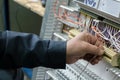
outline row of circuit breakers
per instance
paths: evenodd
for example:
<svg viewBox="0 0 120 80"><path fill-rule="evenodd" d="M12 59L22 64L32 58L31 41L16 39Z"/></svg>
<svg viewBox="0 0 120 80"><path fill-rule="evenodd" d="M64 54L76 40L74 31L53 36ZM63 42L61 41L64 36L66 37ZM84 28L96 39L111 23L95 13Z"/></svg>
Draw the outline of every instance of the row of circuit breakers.
<svg viewBox="0 0 120 80"><path fill-rule="evenodd" d="M120 25L116 26L112 25L112 23L106 23L104 20L104 18L98 17L97 17L86 11L82 10L81 9L79 5L76 3L81 0L77 0L75 3L74 1L70 4L69 5L71 6L67 6L65 2L64 4L64 1L60 3L59 0L56 0L53 4L53 11L55 19L58 21L55 25L57 29L57 25L58 26L62 29L61 30L60 32L54 32L51 39L59 41L58 40L66 41L73 38L81 32L85 30L92 34L93 35L104 40L104 45L105 53L103 57L103 59L99 64L95 65L94 66L83 60L80 60L75 63L70 65L66 65L66 69L65 70L61 69L57 70L53 70L51 69L46 72L46 80L120 80L120 29ZM58 8L55 7L59 4ZM94 7L94 4L93 5Z"/></svg>

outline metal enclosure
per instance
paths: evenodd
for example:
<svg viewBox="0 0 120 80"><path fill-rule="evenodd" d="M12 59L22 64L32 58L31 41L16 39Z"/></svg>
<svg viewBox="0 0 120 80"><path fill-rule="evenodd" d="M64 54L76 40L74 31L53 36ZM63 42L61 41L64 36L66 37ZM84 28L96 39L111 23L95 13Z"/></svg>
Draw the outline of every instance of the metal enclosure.
<svg viewBox="0 0 120 80"><path fill-rule="evenodd" d="M120 80L120 69L116 68L117 67L112 67L109 63L104 60L103 60L98 64L94 66L90 64L88 66L87 65L88 63L86 61L80 60L79 61L75 63L70 65L66 65L66 70L60 70L62 69L57 70L41 67L35 68L33 71L33 76L32 80ZM40 34L40 36L42 39L46 39L61 40L66 41L68 38L68 36L64 34L62 34L62 30L61 30L63 25L66 24L66 25L70 25L69 23L62 21L59 20L54 17L53 8L54 8L54 4L56 0L48 0L47 3L46 8L46 12L44 17ZM78 8L80 7L80 9L84 7L85 6L84 14L85 12L91 16L95 16L93 17L99 19L98 15L99 16L105 19L102 21L112 25L117 26L117 28L120 27L119 21L111 22L111 16L114 17L111 15L108 14L107 18L106 16L107 15L105 12L103 17L101 13L103 13L104 12L99 13L99 11L95 9L99 7L100 9L100 5L99 4L101 0L97 0L95 1L99 1L98 2L96 7L92 7L91 5L84 4L86 3L83 1L88 1L90 0L75 0L78 1L82 1L82 5L81 7L79 3L79 5L75 3L72 3L72 0L58 0L60 3L65 2L67 3L66 6L68 5L73 7ZM115 15L114 18L119 20L120 20L119 18L115 18L117 17ZM58 7L61 7L58 4L56 9L58 9ZM91 12L96 13L94 11L99 14L91 14L93 13ZM88 6L90 6L93 8L88 8ZM64 7L67 9L68 9L68 7ZM86 65L87 67L87 68L85 70ZM75 26L77 25L73 25L71 26ZM118 8L119 9L120 11L120 8ZM88 11L92 11L90 12ZM110 21L108 20L110 19ZM83 74L82 72L83 70ZM109 17L110 15L110 18ZM117 22L119 23L116 23Z"/></svg>

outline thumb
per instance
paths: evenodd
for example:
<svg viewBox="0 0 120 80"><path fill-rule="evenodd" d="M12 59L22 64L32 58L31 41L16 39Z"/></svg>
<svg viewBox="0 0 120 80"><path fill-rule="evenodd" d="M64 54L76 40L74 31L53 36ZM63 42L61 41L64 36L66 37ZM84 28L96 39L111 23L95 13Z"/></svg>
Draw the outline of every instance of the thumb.
<svg viewBox="0 0 120 80"><path fill-rule="evenodd" d="M86 53L92 54L95 55L103 55L104 51L104 50L96 46L89 43L88 44L86 49Z"/></svg>

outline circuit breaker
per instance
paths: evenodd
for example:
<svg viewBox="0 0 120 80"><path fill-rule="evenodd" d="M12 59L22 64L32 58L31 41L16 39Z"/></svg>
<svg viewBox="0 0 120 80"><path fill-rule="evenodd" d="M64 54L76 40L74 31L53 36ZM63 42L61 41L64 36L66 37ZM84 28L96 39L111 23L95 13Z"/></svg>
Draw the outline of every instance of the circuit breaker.
<svg viewBox="0 0 120 80"><path fill-rule="evenodd" d="M73 38L81 32L85 30L92 34L93 35L103 40L104 41L104 45L105 53L103 57L103 60L101 61L97 64L93 66L90 63L83 60L80 60L73 64L69 65L67 64L65 70L61 69L56 70L52 69L45 68L41 67L34 69L33 73L33 80L120 80L120 18L113 13L113 14L110 13L105 10L100 10L101 6L102 2L102 0L48 0L47 2L46 9L46 13L44 17L41 31L40 36L41 38L45 39L49 39L53 40L60 41L60 40L65 41L69 40ZM116 15L120 13L120 11L118 11L117 11ZM118 10L119 10L120 10L120 7L117 5ZM114 2L116 3L120 5L120 3L118 2ZM114 0L110 0L107 2L112 1ZM103 5L108 5L108 3L106 4Z"/></svg>

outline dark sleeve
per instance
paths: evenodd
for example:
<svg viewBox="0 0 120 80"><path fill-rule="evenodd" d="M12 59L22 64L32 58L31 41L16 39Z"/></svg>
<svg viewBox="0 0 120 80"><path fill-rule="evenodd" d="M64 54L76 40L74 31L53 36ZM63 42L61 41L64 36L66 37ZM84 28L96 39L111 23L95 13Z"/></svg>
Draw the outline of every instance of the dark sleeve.
<svg viewBox="0 0 120 80"><path fill-rule="evenodd" d="M13 68L27 67L30 68L41 66L52 68L65 68L66 60L66 42L62 42L46 40L42 40L36 35L27 33L23 33L8 31L4 31L6 32L0 32L0 68L10 69Z"/></svg>

